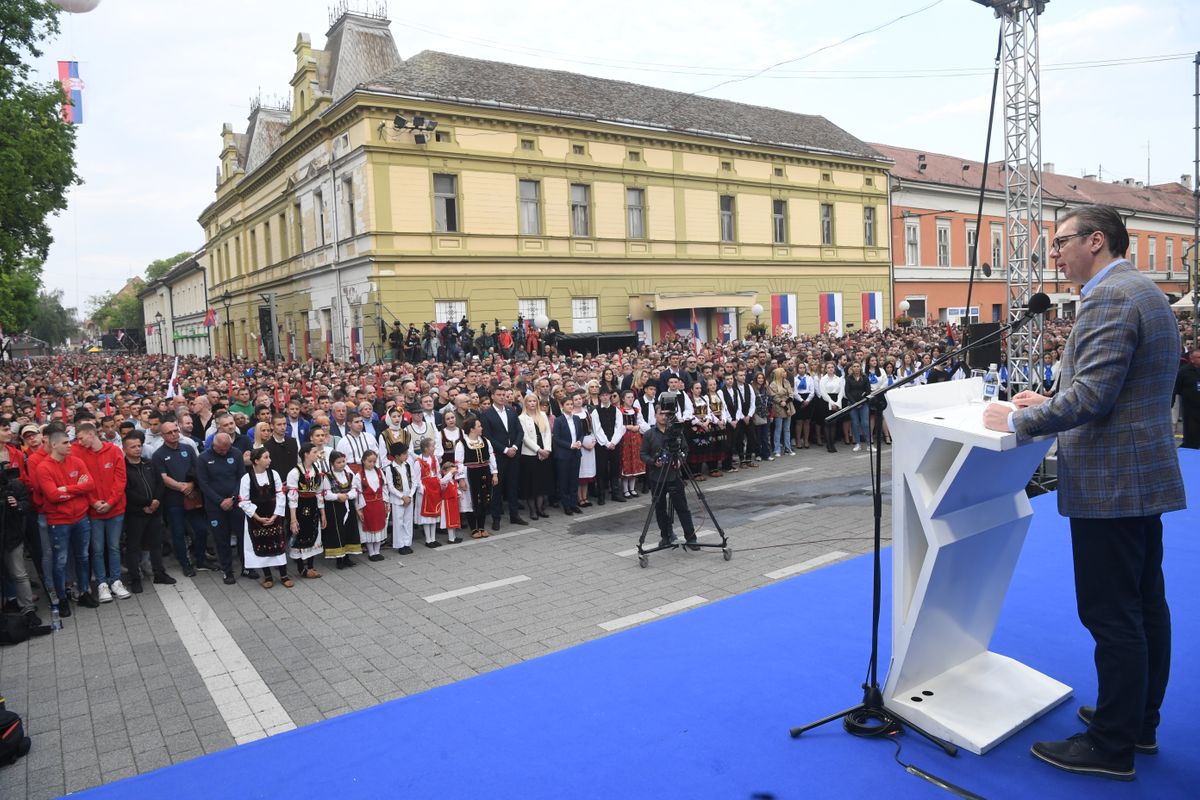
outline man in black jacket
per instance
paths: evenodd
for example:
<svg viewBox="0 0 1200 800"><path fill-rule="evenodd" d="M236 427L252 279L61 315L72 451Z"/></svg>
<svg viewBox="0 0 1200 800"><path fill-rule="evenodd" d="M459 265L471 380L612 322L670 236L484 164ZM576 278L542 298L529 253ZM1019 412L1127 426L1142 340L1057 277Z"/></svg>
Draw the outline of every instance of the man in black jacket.
<svg viewBox="0 0 1200 800"><path fill-rule="evenodd" d="M198 487L204 498L205 511L226 585L232 585L235 581L230 541L232 537L241 542L240 534L244 529L245 515L237 504L240 480L245 471L241 451L233 447L231 438L225 432L218 432L213 440L212 447L199 455L196 471Z"/></svg>
<svg viewBox="0 0 1200 800"><path fill-rule="evenodd" d="M518 494L520 455L523 433L518 414L510 405L509 390L500 387L492 393L492 406L480 414L484 435L488 440L496 459L498 470L498 485L493 489L491 507L492 531L500 530L500 518L505 500L508 504L510 522L519 525L529 524L519 515Z"/></svg>
<svg viewBox="0 0 1200 800"><path fill-rule="evenodd" d="M1188 361L1180 367L1176 382L1175 393L1180 397L1180 410L1183 423L1183 440L1180 447L1200 450L1200 348L1193 348L1188 355Z"/></svg>
<svg viewBox="0 0 1200 800"><path fill-rule="evenodd" d="M0 439L0 558L8 589L16 599L19 611L23 614L30 629L41 628L42 620L38 618L31 585L25 565L24 545L28 515L33 511L29 491L21 479L21 465L10 460L10 453L7 446L12 436L11 428L7 422L1 422L0 429L3 435Z"/></svg>
<svg viewBox="0 0 1200 800"><path fill-rule="evenodd" d="M177 581L166 572L162 558L162 545L163 521L162 504L164 485L158 469L149 461L142 458L143 433L133 429L123 437L122 443L125 457L126 477L126 508L124 523L126 540L124 562L129 574L127 588L133 593L142 593L140 564L143 552L148 551L152 566L154 584L172 585Z"/></svg>
<svg viewBox="0 0 1200 800"><path fill-rule="evenodd" d="M699 550L692 517L688 506L681 475L679 454L668 452L668 416L660 407L656 412L656 426L648 430L643 437L640 456L647 469L647 490L653 492L656 498L655 511L661 537L660 546L674 544L676 540L673 532L672 515L668 512L667 503L669 497L674 515L678 516L689 549Z"/></svg>

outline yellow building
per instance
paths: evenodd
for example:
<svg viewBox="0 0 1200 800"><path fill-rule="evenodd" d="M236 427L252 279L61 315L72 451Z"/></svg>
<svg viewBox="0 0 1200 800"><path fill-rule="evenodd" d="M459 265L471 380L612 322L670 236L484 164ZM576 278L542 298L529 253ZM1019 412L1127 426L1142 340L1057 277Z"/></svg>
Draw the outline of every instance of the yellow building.
<svg viewBox="0 0 1200 800"><path fill-rule="evenodd" d="M305 33L297 38L291 100L278 109L256 103L244 135L225 124L215 200L201 214L209 259L209 301L223 314L215 352L253 354L270 348L272 298L280 353L372 357L382 324L472 319L472 323L553 317L566 332L646 330L654 339L674 326L687 327L694 308L704 339L744 333L757 303L763 305L762 322L814 333L820 327L819 298L834 293L846 326L862 326L862 293L880 292L882 309L891 309L887 158L822 117L808 116L626 83L426 51L402 61L385 19L346 12L331 25L324 50L315 50Z"/></svg>

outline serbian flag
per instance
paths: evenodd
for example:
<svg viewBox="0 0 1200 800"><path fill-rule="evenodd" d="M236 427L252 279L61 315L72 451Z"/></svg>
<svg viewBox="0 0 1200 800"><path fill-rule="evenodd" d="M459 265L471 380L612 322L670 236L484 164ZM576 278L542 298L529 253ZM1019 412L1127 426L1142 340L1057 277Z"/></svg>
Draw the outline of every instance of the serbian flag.
<svg viewBox="0 0 1200 800"><path fill-rule="evenodd" d="M659 339L673 339L678 331L688 331L691 320L690 311L683 309L668 311L658 312L659 334Z"/></svg>
<svg viewBox="0 0 1200 800"><path fill-rule="evenodd" d="M58 61L58 74L59 80L62 85L66 102L62 110L62 116L65 122L78 125L83 123L82 98L83 81L79 77L77 61Z"/></svg>
<svg viewBox="0 0 1200 800"><path fill-rule="evenodd" d="M207 328L214 328L217 324L217 313L215 309L209 308L204 316L203 326Z"/></svg>
<svg viewBox="0 0 1200 800"><path fill-rule="evenodd" d="M828 293L819 293L818 300L819 321L821 333L839 338L845 333L843 311L842 296L840 292L830 292Z"/></svg>
<svg viewBox="0 0 1200 800"><path fill-rule="evenodd" d="M719 340L723 342L729 342L738 338L737 321L737 311L727 311L718 313L719 336Z"/></svg>
<svg viewBox="0 0 1200 800"><path fill-rule="evenodd" d="M630 320L630 330L635 332L639 344L652 344L648 321L643 319Z"/></svg>
<svg viewBox="0 0 1200 800"><path fill-rule="evenodd" d="M691 311L691 317L692 347L694 352L699 353L702 348L703 341L701 328L694 307Z"/></svg>
<svg viewBox="0 0 1200 800"><path fill-rule="evenodd" d="M882 329L883 317L882 292L863 292L861 296L862 312L862 331L878 331Z"/></svg>
<svg viewBox="0 0 1200 800"><path fill-rule="evenodd" d="M797 298L796 294L779 294L771 296L771 316L772 322L771 335L794 335L798 334Z"/></svg>
<svg viewBox="0 0 1200 800"><path fill-rule="evenodd" d="M333 354L333 337L332 328L326 330L325 342L326 346L325 354L326 358L331 358Z"/></svg>
<svg viewBox="0 0 1200 800"><path fill-rule="evenodd" d="M359 362L358 352L359 338L359 329L356 327L351 327L350 332L350 357L353 362Z"/></svg>

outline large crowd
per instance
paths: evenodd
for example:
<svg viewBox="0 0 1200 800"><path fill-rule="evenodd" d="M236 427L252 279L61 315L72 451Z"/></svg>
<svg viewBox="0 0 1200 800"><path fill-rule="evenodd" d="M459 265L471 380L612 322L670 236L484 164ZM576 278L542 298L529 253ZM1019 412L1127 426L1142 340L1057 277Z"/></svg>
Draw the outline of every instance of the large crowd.
<svg viewBox="0 0 1200 800"><path fill-rule="evenodd" d="M441 338L393 336L391 358L375 365L328 360L281 363L123 355L66 355L0 363L0 525L5 609L25 615L31 629L44 630L39 601L56 625L77 605L91 608L143 591L143 580L169 585L203 570L219 572L227 585L248 578L267 588L321 578L321 570L414 553L414 538L427 549L451 545L551 515L585 515L591 506L634 501L654 491L645 476L658 455L644 447L662 392L675 391L690 473L702 482L811 448L860 450L891 439L880 416L863 405L840 424L826 422L831 414L912 374L916 383L950 380L970 373L960 362L929 367L962 333L944 325L825 336L779 336L701 344L683 338L597 355L558 352L555 335ZM1071 322L1063 319L1044 324L1045 361L1030 378L1034 388L1051 394Z"/></svg>

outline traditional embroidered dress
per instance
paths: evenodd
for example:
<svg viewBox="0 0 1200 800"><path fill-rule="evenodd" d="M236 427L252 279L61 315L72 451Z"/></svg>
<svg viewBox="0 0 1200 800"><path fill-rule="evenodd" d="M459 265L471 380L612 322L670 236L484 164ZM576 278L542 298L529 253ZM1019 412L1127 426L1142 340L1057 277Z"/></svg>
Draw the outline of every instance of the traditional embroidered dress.
<svg viewBox="0 0 1200 800"><path fill-rule="evenodd" d="M620 424L627 427L621 441L621 476L626 477L635 477L645 474L646 469L640 455L642 440L639 422L639 414L637 408L622 408L620 412Z"/></svg>
<svg viewBox="0 0 1200 800"><path fill-rule="evenodd" d="M403 462L391 460L384 469L387 482L387 490L386 497L391 508L392 546L397 549L411 546L413 534L413 521L415 506L415 497L418 485L417 478L418 468L414 467L413 462L406 457ZM402 499L406 497L410 500L406 504Z"/></svg>
<svg viewBox="0 0 1200 800"><path fill-rule="evenodd" d="M729 426L733 422L720 391L706 396L708 403L710 418L713 424L710 430L711 443L708 461L718 465L724 461L729 445ZM725 427L718 427L717 422L723 422Z"/></svg>
<svg viewBox="0 0 1200 800"><path fill-rule="evenodd" d="M492 476L497 473L497 463L487 439L483 437L473 440L465 436L462 443L463 462L468 490L466 494L470 501L470 511L479 510L472 516L472 529L477 531L483 529L485 516L490 506L492 487Z"/></svg>
<svg viewBox="0 0 1200 800"><path fill-rule="evenodd" d="M412 449L413 445L412 438L410 434L410 428L401 427L393 428L390 426L380 434L378 444L380 461L385 463L389 456L391 445L398 443L403 443Z"/></svg>
<svg viewBox="0 0 1200 800"><path fill-rule="evenodd" d="M288 507L296 510L299 531L291 536L289 544L289 556L295 560L304 560L321 554L324 550L321 535L320 512L324 507L324 492L327 486L324 476L316 466L307 471L301 466L292 470L288 477L287 488Z"/></svg>
<svg viewBox="0 0 1200 800"><path fill-rule="evenodd" d="M692 464L703 464L713 459L714 441L710 426L712 421L708 398L702 395L698 397L689 397L692 411L689 426L685 431L688 446L687 463Z"/></svg>
<svg viewBox="0 0 1200 800"><path fill-rule="evenodd" d="M417 509L415 523L425 525L440 524L441 488L439 470L436 458L428 456L423 456L416 459L419 469L419 487L417 497Z"/></svg>
<svg viewBox="0 0 1200 800"><path fill-rule="evenodd" d="M452 542L455 536L455 531L462 527L460 509L459 505L460 493L458 482L458 468L445 471L439 480L441 487L440 524L448 531Z"/></svg>
<svg viewBox="0 0 1200 800"><path fill-rule="evenodd" d="M333 559L362 552L357 514L357 509L362 504L360 483L356 475L348 469L331 472L327 477L328 485L325 496L327 525L323 532L324 552L326 558ZM339 494L345 494L348 498L344 502L336 499Z"/></svg>
<svg viewBox="0 0 1200 800"><path fill-rule="evenodd" d="M283 518L286 501L281 480L274 471L269 469L262 473L249 473L242 478L239 491L239 506L247 516L243 550L244 568L249 569L287 565L287 536ZM252 518L256 515L269 518L274 515L279 518L271 525L265 527Z"/></svg>
<svg viewBox="0 0 1200 800"><path fill-rule="evenodd" d="M436 429L427 422L424 417L414 416L408 428L411 437L410 446L414 451L419 450L418 443L427 438L435 442L434 456L440 460L443 453L441 439Z"/></svg>
<svg viewBox="0 0 1200 800"><path fill-rule="evenodd" d="M388 517L388 504L385 499L385 485L383 472L376 467L366 471L360 467L357 471L361 483L363 519L361 525L361 541L365 544L375 544L382 543L386 537L386 532Z"/></svg>
<svg viewBox="0 0 1200 800"><path fill-rule="evenodd" d="M588 485L596 476L596 457L594 449L582 448L580 451L579 484ZM592 430L590 411L585 410L576 415L576 424L579 428L582 439L585 443L595 443L595 437Z"/></svg>

